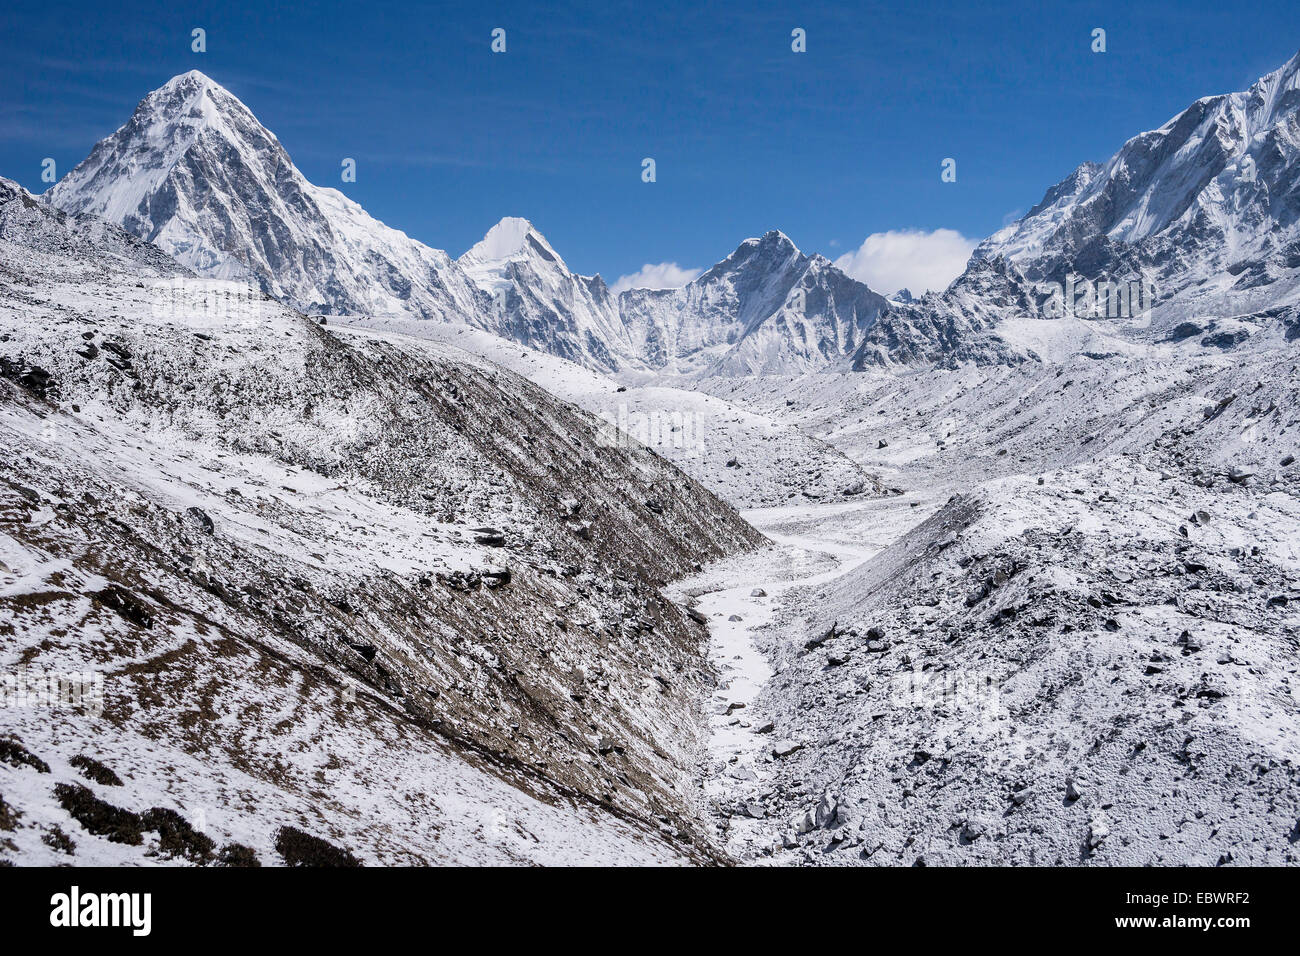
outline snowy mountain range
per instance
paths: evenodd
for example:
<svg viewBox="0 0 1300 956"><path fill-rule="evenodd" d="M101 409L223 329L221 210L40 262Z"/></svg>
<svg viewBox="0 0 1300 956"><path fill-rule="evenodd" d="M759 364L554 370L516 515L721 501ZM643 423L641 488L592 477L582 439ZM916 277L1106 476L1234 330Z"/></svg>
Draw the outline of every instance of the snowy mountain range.
<svg viewBox="0 0 1300 956"><path fill-rule="evenodd" d="M1020 220L980 243L967 270L943 294L885 299L820 256L805 256L778 230L743 242L731 255L681 289L611 291L600 276L578 276L527 219L504 218L458 260L383 225L338 191L309 184L276 139L237 98L198 71L178 76L140 102L132 118L46 194L48 202L70 213L93 213L155 243L202 276L250 280L278 299L306 312L461 322L601 371L638 370L687 374L782 374L900 364L1015 364L1104 335L1122 341L1205 334L1220 347L1232 347L1300 302L1299 55L1243 92L1203 98L1157 130L1135 136L1104 164L1084 163ZM1022 328L1024 321L1052 317L1046 290L1076 280L1143 289L1142 313L1068 315L1057 328ZM1073 320L1103 321L1081 333Z"/></svg>
<svg viewBox="0 0 1300 956"><path fill-rule="evenodd" d="M375 220L340 192L308 183L279 142L239 99L197 70L174 78L142 100L126 125L104 140L43 198L66 213L98 215L155 244L203 277L248 280L294 308L310 313L412 318L466 323L599 370L766 371L800 370L849 361L864 332L886 308L885 300L819 256L805 257L778 231L744 242L732 255L682 290L612 293L600 276L577 276L529 221L508 216L457 260Z"/></svg>
<svg viewBox="0 0 1300 956"><path fill-rule="evenodd" d="M682 289L611 292L599 276L578 276L527 219L505 218L458 260L382 225L336 191L307 183L277 141L234 96L197 72L172 79L44 198L0 178L0 538L0 663L7 674L98 673L101 705L0 707L0 864L751 863L763 865L1294 865L1300 804L1300 707L1294 691L1300 616L1300 314L1297 310L1297 60L1242 93L1204 99L1100 165L1084 164L1020 221L988 239L944 292L882 297L776 231L752 239ZM1044 288L1072 282L1146 282L1157 290L1150 314L1101 316L1046 309Z"/></svg>

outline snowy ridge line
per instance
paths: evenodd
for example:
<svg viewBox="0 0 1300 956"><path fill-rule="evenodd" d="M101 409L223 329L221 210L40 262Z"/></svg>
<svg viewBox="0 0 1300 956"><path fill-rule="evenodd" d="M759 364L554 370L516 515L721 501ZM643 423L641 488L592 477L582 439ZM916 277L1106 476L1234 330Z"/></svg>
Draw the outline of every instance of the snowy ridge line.
<svg viewBox="0 0 1300 956"><path fill-rule="evenodd" d="M400 317L466 323L602 371L662 369L679 373L796 371L849 364L865 330L888 308L887 301L819 256L806 257L779 231L745 241L726 259L681 290L611 292L601 276L577 276L527 220L507 216L457 261L373 219L338 190L311 185L297 170L277 138L232 94L197 70L175 77L142 100L129 120L41 198L68 213L101 216L154 243L201 276L249 281L300 311L333 315Z"/></svg>

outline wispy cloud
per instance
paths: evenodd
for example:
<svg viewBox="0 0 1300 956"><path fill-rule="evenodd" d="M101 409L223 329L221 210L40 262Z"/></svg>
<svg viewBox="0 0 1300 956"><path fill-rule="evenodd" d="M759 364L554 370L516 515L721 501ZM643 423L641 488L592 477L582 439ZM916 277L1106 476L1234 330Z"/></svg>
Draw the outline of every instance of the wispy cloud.
<svg viewBox="0 0 1300 956"><path fill-rule="evenodd" d="M656 264L645 264L636 273L620 276L610 289L616 294L631 289L665 289L678 288L687 284L702 274L703 270L695 268L682 268L675 262L664 262Z"/></svg>
<svg viewBox="0 0 1300 956"><path fill-rule="evenodd" d="M963 271L977 241L964 236L954 230L941 228L930 232L919 230L893 230L869 235L859 248L836 259L835 263L842 271L884 294L890 294L904 287L918 294L928 290L942 290Z"/></svg>

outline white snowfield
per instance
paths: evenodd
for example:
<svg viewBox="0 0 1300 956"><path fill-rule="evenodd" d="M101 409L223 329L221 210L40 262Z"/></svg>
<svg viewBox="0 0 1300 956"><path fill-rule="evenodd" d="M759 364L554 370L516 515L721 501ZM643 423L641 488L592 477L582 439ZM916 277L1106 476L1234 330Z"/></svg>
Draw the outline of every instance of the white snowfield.
<svg viewBox="0 0 1300 956"><path fill-rule="evenodd" d="M1019 222L990 237L945 292L885 299L773 230L679 289L609 292L601 278L577 276L527 219L505 218L458 261L426 249L303 179L243 105L200 73L174 79L41 201L0 179L0 440L0 608L2 668L101 674L103 705L0 709L0 860L145 863L736 862L760 865L1294 865L1300 836L1300 306L1299 56L1242 93L1210 97L1056 186ZM1150 284L1156 298L1134 315L1045 310L1043 289L1077 282ZM252 243L249 196L286 228L273 257L213 243L215 223Z"/></svg>

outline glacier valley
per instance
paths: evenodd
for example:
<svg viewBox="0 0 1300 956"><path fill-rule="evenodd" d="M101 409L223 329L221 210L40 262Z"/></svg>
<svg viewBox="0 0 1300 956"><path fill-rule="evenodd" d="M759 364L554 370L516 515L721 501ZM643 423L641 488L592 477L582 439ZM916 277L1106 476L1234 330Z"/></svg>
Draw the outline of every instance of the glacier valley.
<svg viewBox="0 0 1300 956"><path fill-rule="evenodd" d="M1023 217L984 240L949 288L921 296L871 289L776 229L751 238L682 288L611 290L602 277L578 275L530 220L507 216L458 258L377 221L339 191L311 184L246 104L199 71L171 79L43 196L0 178L0 856L15 864L281 864L1216 865L1297 863L1300 815L1300 55L1243 91L1206 97L1054 186ZM1045 294L1086 285L1145 289L1137 309L1042 308ZM94 674L95 701L67 696L84 673Z"/></svg>

